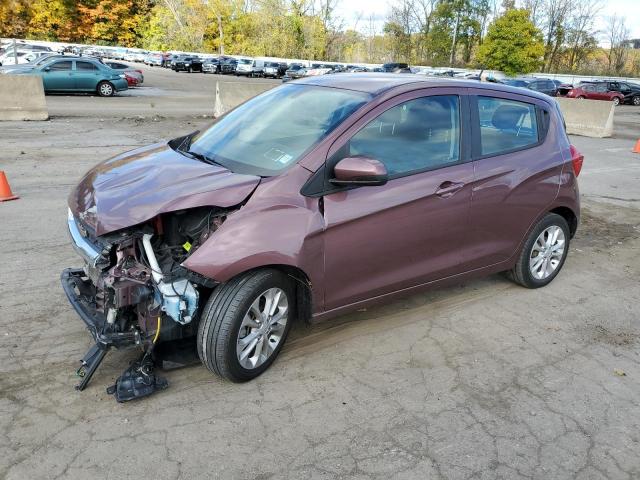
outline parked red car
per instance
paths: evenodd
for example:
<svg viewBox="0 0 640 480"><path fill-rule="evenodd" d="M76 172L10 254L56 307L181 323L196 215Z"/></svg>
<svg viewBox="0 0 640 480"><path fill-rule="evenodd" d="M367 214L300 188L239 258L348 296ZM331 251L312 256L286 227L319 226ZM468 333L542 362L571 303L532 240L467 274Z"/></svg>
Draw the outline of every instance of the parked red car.
<svg viewBox="0 0 640 480"><path fill-rule="evenodd" d="M600 82L598 83L583 83L576 87L571 88L567 91L565 97L570 98L613 101L616 106L623 102L625 96L621 93L616 91L612 91L607 88L606 82Z"/></svg>
<svg viewBox="0 0 640 480"><path fill-rule="evenodd" d="M129 87L135 87L139 85L139 81L137 77L133 76L130 72L124 71L125 79L127 80L128 86Z"/></svg>
<svg viewBox="0 0 640 480"><path fill-rule="evenodd" d="M86 174L69 196L68 228L74 245L85 265L62 272L63 290L97 342L82 361L80 389L84 388L110 347L139 346L143 358L125 371L111 390L121 402L166 386L153 372L153 360L161 359L164 345L190 344L206 368L232 381L247 381L266 371L279 353L294 321L320 320L433 287L460 283L471 278L505 271L524 288L544 287L559 274L569 251L569 243L577 229L580 213L577 177L584 158L569 142L556 100L534 91L494 84L389 74L356 74L312 77L274 88L218 118L209 128L171 141L147 146L102 162Z"/></svg>

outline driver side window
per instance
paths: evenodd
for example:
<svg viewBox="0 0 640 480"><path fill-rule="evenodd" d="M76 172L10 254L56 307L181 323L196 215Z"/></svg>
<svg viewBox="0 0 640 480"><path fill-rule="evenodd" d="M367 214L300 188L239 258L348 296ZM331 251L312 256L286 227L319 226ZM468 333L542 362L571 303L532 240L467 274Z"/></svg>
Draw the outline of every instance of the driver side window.
<svg viewBox="0 0 640 480"><path fill-rule="evenodd" d="M70 61L61 61L53 63L50 67L50 70L55 71L68 71L72 70L72 62Z"/></svg>
<svg viewBox="0 0 640 480"><path fill-rule="evenodd" d="M391 178L443 167L459 162L460 156L460 136L459 97L454 95L419 97L391 108L370 122L352 137L348 145L348 156L364 156L378 160L384 164Z"/></svg>

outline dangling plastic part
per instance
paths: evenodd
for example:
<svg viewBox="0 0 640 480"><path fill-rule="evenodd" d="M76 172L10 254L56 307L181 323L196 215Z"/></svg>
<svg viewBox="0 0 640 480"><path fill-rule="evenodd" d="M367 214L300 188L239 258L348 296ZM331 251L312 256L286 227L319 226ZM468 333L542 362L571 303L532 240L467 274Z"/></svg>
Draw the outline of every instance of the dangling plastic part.
<svg viewBox="0 0 640 480"><path fill-rule="evenodd" d="M120 375L115 384L107 388L107 394L114 394L117 402L121 403L153 394L156 390L162 390L168 387L168 383L166 379L155 376L153 360L146 353L141 360L135 362Z"/></svg>

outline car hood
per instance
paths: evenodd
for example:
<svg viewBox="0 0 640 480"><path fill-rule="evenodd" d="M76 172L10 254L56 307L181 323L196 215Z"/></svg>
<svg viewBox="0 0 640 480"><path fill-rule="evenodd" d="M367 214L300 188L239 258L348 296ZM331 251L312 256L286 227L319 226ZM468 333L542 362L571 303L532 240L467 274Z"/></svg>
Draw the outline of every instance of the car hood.
<svg viewBox="0 0 640 480"><path fill-rule="evenodd" d="M233 173L228 169L189 158L175 151L165 143L152 145L122 154L98 164L87 173L69 195L68 204L73 214L94 231L96 235L101 235L144 222L161 213L202 206L232 207L241 203L251 195L260 181L260 177Z"/></svg>

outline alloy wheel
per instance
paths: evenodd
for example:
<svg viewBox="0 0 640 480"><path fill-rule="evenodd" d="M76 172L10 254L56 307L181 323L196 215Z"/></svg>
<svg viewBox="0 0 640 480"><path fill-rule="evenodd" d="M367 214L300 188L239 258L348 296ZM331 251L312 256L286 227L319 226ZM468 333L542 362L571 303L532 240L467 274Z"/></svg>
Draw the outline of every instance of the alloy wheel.
<svg viewBox="0 0 640 480"><path fill-rule="evenodd" d="M239 329L236 350L238 361L243 368L251 370L260 366L272 355L282 340L288 318L288 301L286 293L281 288L270 288L258 296L251 305L245 315Z"/></svg>
<svg viewBox="0 0 640 480"><path fill-rule="evenodd" d="M564 254L565 246L565 235L562 229L558 226L552 225L541 232L534 243L530 253L529 263L531 276L538 280L544 280L553 274L561 263Z"/></svg>
<svg viewBox="0 0 640 480"><path fill-rule="evenodd" d="M640 106L640 96L637 96L633 98L633 105L638 106Z"/></svg>

